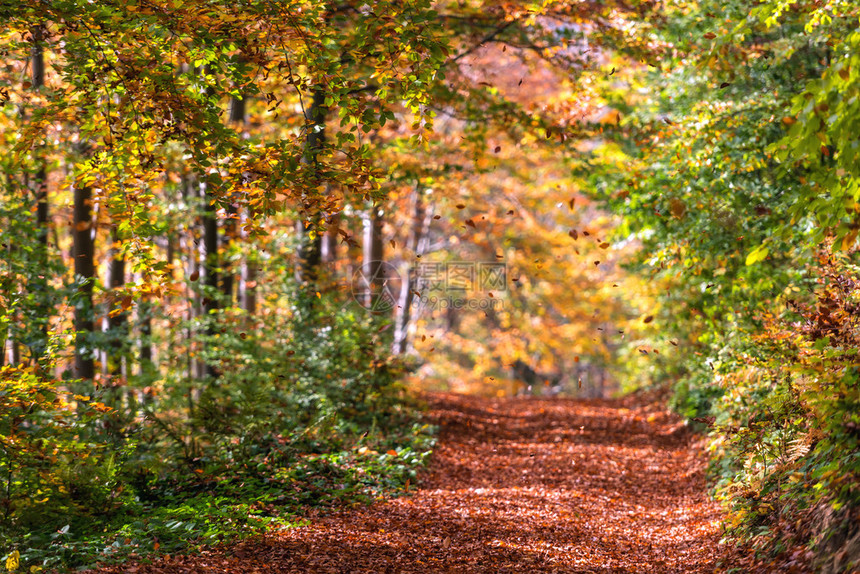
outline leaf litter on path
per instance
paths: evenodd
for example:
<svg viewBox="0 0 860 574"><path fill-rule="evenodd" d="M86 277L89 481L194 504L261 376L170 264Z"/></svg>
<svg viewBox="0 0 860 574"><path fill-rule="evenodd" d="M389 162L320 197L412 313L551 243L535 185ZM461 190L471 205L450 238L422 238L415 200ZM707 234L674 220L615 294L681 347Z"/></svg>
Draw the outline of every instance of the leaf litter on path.
<svg viewBox="0 0 860 574"><path fill-rule="evenodd" d="M137 565L135 572L155 574L227 572L256 573L448 573L615 572L684 573L721 571L732 558L733 550L719 543L721 510L708 498L704 472L707 460L694 434L658 403L633 399L597 400L546 398L490 399L439 393L427 395L432 421L440 426L439 442L419 487L412 495L315 517L311 524L190 556L164 558L151 565ZM128 571L119 565L103 572Z"/></svg>

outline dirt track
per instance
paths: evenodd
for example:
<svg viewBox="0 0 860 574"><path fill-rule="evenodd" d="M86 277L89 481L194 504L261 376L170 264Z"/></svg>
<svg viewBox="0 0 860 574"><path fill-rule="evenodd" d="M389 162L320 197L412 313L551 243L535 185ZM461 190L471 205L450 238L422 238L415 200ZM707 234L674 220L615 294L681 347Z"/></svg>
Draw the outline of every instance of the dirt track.
<svg viewBox="0 0 860 574"><path fill-rule="evenodd" d="M706 497L703 455L689 443L695 438L675 419L656 404L637 406L631 401L593 401L558 399L519 399L497 400L440 394L429 396L434 421L441 426L440 439L427 474L414 495L382 502L369 507L347 510L316 519L311 526L298 528L202 555L173 558L123 572L171 573L184 572L330 572L334 573L433 572L713 572L721 569L726 550L718 544L720 509Z"/></svg>

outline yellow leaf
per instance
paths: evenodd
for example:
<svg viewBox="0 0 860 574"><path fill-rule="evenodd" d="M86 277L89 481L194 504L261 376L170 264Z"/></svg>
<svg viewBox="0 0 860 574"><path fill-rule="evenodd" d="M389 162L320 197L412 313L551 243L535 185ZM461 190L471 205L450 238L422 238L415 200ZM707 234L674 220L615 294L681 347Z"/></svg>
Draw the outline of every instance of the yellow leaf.
<svg viewBox="0 0 860 574"><path fill-rule="evenodd" d="M847 251L853 246L856 239L858 235L858 229L852 229L847 235L843 237L841 248L842 251Z"/></svg>
<svg viewBox="0 0 860 574"><path fill-rule="evenodd" d="M8 554L6 561L6 567L7 571L11 572L15 571L19 567L20 561L20 552L16 550Z"/></svg>
<svg viewBox="0 0 860 574"><path fill-rule="evenodd" d="M762 261L767 257L769 253L769 249L762 244L751 251L747 256L745 263L748 266L752 265L760 261Z"/></svg>

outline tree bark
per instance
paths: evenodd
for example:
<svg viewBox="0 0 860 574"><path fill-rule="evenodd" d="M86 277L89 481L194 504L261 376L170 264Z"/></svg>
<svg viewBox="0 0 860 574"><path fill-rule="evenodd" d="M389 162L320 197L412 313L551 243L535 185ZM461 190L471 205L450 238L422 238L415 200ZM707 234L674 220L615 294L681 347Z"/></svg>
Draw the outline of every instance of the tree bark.
<svg viewBox="0 0 860 574"><path fill-rule="evenodd" d="M408 349L408 335L409 327L412 316L411 309L414 299L414 293L417 287L417 279L410 263L406 261L401 269L402 283L398 301L393 348L395 354L404 354ZM423 190L419 184L415 188L411 231L406 251L421 256L420 247L429 222L423 199Z"/></svg>
<svg viewBox="0 0 860 574"><path fill-rule="evenodd" d="M257 310L257 282L258 270L256 262L252 256L247 256L242 267L240 286L239 288L240 304L249 317L255 317Z"/></svg>
<svg viewBox="0 0 860 574"><path fill-rule="evenodd" d="M47 351L48 333L48 325L53 306L49 300L48 269L49 208L45 160L44 159L44 145L34 148L34 160L37 168L33 176L33 182L36 205L36 220L38 247L38 267L42 275L38 274L30 284L38 303L41 336L39 341L31 346L32 357L38 360ZM43 46L44 30L40 25L31 30L33 42L31 49L31 79L32 89L38 93L44 85L44 61Z"/></svg>
<svg viewBox="0 0 860 574"><path fill-rule="evenodd" d="M211 336L215 334L214 319L210 316L218 310L217 294L219 285L218 276L218 239L216 213L214 199L208 191L206 184L201 182L200 191L204 202L203 229L203 246L204 250L203 267L205 276L204 281L205 291L203 295L203 309L205 318L210 322L207 330L207 335ZM213 365L207 363L205 367L205 375L217 378L217 371Z"/></svg>
<svg viewBox="0 0 860 574"><path fill-rule="evenodd" d="M94 257L94 231L92 219L92 199L91 189L87 187L74 187L74 222L73 245L75 278L78 285L74 315L75 339L75 353L74 374L77 379L92 380L95 374L91 340L94 327L93 320L93 282L95 274Z"/></svg>
<svg viewBox="0 0 860 574"><path fill-rule="evenodd" d="M140 342L140 347L139 358L142 372L152 366L153 357L151 337L152 333L152 305L148 302L143 301L139 304Z"/></svg>
<svg viewBox="0 0 860 574"><path fill-rule="evenodd" d="M108 327L110 343L108 349L107 365L108 373L112 375L121 375L123 371L123 350L124 344L128 337L128 313L124 311L108 317ZM116 227L111 233L112 245L110 251L108 287L116 293L125 286L125 260L119 245L120 241Z"/></svg>
<svg viewBox="0 0 860 574"><path fill-rule="evenodd" d="M246 311L249 317L253 317L256 313L257 307L257 300L256 291L258 270L253 256L246 256L241 267L238 289L238 299L242 309ZM246 107L246 101L244 97L231 97L229 119L231 123L237 124L237 128L245 138L245 129L247 120ZM243 223L250 216L246 211L241 217ZM248 243L247 233L241 231L242 235Z"/></svg>
<svg viewBox="0 0 860 574"><path fill-rule="evenodd" d="M372 206L364 215L364 225L362 273L367 285L365 305L377 315L387 310L385 301L381 298L382 294L381 290L384 282L382 262L383 262L382 223L381 210L376 206Z"/></svg>
<svg viewBox="0 0 860 574"><path fill-rule="evenodd" d="M39 157L35 160L38 164L34 179L37 204L37 217L38 235L40 243L46 248L48 244L48 222L49 210L46 181L45 165L43 157ZM42 43L43 35L43 29L38 25L32 29L33 43L31 50L31 82L33 90L38 92L44 86L44 59Z"/></svg>
<svg viewBox="0 0 860 574"><path fill-rule="evenodd" d="M298 263L296 267L296 279L299 284L312 284L317 281L322 258L321 235L317 228L319 216L319 210L313 206L318 204L317 198L307 198L305 217L305 221L300 219L296 224L296 231L300 238L300 243L298 253ZM308 188L317 189L322 183L318 156L325 142L326 111L324 107L325 93L322 86L316 85L313 90L313 97L310 105L305 112L307 131L304 156L303 161L308 165L311 175Z"/></svg>
<svg viewBox="0 0 860 574"><path fill-rule="evenodd" d="M321 249L321 259L322 263L331 264L337 261L338 232L340 220L340 214L335 214L328 225L325 233L322 238Z"/></svg>

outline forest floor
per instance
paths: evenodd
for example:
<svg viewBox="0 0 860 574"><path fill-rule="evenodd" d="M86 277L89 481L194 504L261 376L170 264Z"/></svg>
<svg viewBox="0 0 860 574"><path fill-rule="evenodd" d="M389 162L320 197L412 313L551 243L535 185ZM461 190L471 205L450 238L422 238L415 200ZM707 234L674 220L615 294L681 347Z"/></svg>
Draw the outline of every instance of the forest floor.
<svg viewBox="0 0 860 574"><path fill-rule="evenodd" d="M312 517L309 524L190 556L165 557L150 565L119 565L101 572L148 573L284 573L541 572L715 572L733 559L731 549L719 544L720 508L708 498L704 473L706 462L696 436L658 402L634 398L611 400L540 399L536 398L492 399L444 394L427 395L432 421L440 427L439 441L426 474L410 495Z"/></svg>

